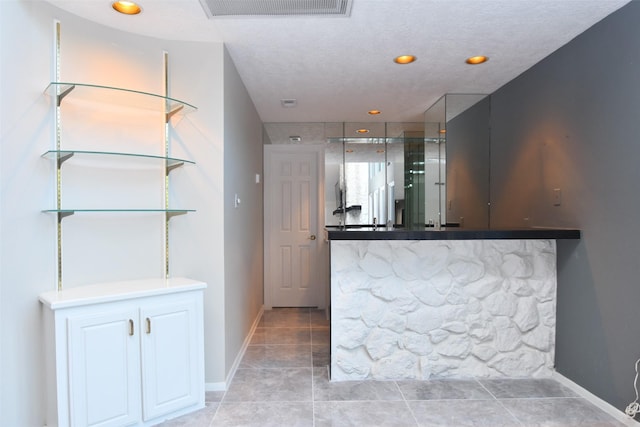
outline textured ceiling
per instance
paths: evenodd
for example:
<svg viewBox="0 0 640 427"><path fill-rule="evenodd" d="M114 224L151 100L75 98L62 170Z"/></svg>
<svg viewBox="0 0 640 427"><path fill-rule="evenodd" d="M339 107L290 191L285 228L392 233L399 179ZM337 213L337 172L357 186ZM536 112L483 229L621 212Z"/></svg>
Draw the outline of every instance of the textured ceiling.
<svg viewBox="0 0 640 427"><path fill-rule="evenodd" d="M229 17L208 19L198 0L140 0L144 13L134 17L122 16L111 11L108 0L49 0L52 4L88 19L126 31L167 39L220 42L225 43L263 121L268 122L314 122L421 121L425 110L446 93L491 93L609 14L626 4L630 0L354 0L350 17ZM419 58L414 64L398 65L391 60L400 54L413 54ZM465 58L480 54L491 57L486 64L475 66L465 64ZM297 108L282 108L280 99L297 99ZM380 109L382 114L374 118L365 113L371 109Z"/></svg>

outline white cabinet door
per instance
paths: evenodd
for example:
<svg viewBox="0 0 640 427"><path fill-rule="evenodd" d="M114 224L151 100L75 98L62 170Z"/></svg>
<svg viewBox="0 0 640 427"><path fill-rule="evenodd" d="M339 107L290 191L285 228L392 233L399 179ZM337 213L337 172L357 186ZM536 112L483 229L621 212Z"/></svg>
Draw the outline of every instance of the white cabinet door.
<svg viewBox="0 0 640 427"><path fill-rule="evenodd" d="M146 421L198 403L203 392L200 386L203 374L199 366L200 358L199 335L202 335L202 325L198 323L199 301L195 295L176 297L169 301L146 305L141 308L141 323L143 327L142 346L143 416Z"/></svg>
<svg viewBox="0 0 640 427"><path fill-rule="evenodd" d="M124 426L134 424L140 419L139 338L139 329L137 324L138 312L134 307L130 309L113 310L99 314L84 314L70 317L68 321L70 418L72 426Z"/></svg>

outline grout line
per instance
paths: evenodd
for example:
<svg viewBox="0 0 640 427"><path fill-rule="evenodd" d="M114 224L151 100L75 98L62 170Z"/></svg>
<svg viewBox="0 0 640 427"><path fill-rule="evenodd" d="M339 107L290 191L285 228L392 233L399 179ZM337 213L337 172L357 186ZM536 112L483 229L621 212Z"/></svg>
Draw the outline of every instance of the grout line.
<svg viewBox="0 0 640 427"><path fill-rule="evenodd" d="M254 400L250 401L230 401L225 403L228 405L235 405L256 404L281 404L285 403L302 404L307 404L312 402L306 400Z"/></svg>
<svg viewBox="0 0 640 427"><path fill-rule="evenodd" d="M491 402L495 400L493 399L470 398L450 398L446 399L407 399L408 402L470 402L474 401L487 402Z"/></svg>
<svg viewBox="0 0 640 427"><path fill-rule="evenodd" d="M412 417L414 421L416 426L419 426L420 424L417 419L414 412L409 404L409 400L407 400L398 383L398 381L393 381L405 405Z"/></svg>
<svg viewBox="0 0 640 427"><path fill-rule="evenodd" d="M525 425L523 421L522 421L513 413L506 407L500 399L496 399L496 401L506 412L522 426L525 427Z"/></svg>
<svg viewBox="0 0 640 427"><path fill-rule="evenodd" d="M314 377L313 358L313 354L312 356L311 381L311 391L312 397L311 395L312 411L312 426L315 427L315 381Z"/></svg>
<svg viewBox="0 0 640 427"><path fill-rule="evenodd" d="M499 400L495 394L488 389L478 378L475 378L475 381L492 396L492 397L512 418L516 420L516 421L519 425L524 426L523 422L517 417Z"/></svg>
<svg viewBox="0 0 640 427"><path fill-rule="evenodd" d="M474 378L474 379L478 384L479 385L485 390L489 393L489 394L494 400L498 400L498 399L494 394L494 393L489 390L478 378Z"/></svg>
<svg viewBox="0 0 640 427"><path fill-rule="evenodd" d="M213 416L210 421L208 425L210 427L212 427L213 424L220 408L222 403L222 399L219 403L218 401L218 405L215 411Z"/></svg>
<svg viewBox="0 0 640 427"><path fill-rule="evenodd" d="M313 333L311 325L311 316L309 313L309 331L310 341L309 339L310 344L309 346L310 350L311 368L311 391L312 397L311 401L312 405L312 427L315 427L316 422L315 415L315 383L314 372L313 349Z"/></svg>
<svg viewBox="0 0 640 427"><path fill-rule="evenodd" d="M539 397L506 397L496 399L498 400L550 400L554 399L558 400L565 399L569 400L570 399L582 399L587 400L580 396L541 396Z"/></svg>
<svg viewBox="0 0 640 427"><path fill-rule="evenodd" d="M402 391L398 383L398 381L393 381L399 393L402 398L402 400L407 401L406 397Z"/></svg>

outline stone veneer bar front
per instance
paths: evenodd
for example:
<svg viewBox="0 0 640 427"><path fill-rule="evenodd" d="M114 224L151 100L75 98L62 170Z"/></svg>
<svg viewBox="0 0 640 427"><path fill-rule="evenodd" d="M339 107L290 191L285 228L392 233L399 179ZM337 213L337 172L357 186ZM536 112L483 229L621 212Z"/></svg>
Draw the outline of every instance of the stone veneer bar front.
<svg viewBox="0 0 640 427"><path fill-rule="evenodd" d="M556 239L578 239L580 230L533 229L513 230L471 230L459 229L418 231L412 230L355 229L351 230L328 230L331 252L331 380L350 380L427 379L437 377L551 377L554 364L556 309Z"/></svg>

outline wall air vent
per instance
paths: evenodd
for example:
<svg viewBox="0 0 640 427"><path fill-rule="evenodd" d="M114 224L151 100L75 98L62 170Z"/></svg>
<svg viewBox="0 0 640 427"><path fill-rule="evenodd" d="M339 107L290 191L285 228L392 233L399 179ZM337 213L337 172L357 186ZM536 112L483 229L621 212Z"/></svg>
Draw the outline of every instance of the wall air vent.
<svg viewBox="0 0 640 427"><path fill-rule="evenodd" d="M352 0L199 0L209 18L224 17L263 16L330 16L337 17L344 16L349 17L351 12Z"/></svg>

